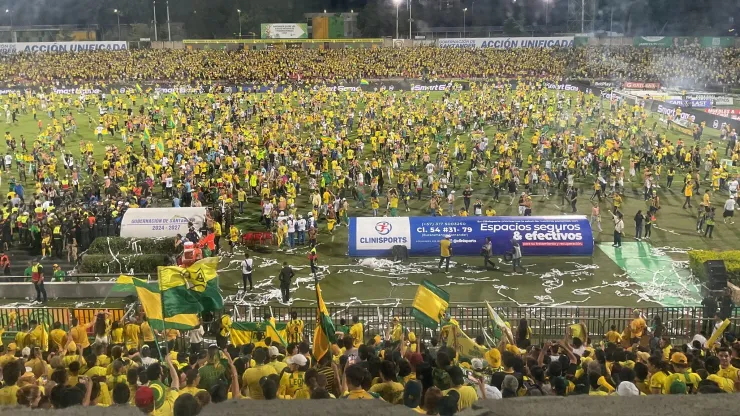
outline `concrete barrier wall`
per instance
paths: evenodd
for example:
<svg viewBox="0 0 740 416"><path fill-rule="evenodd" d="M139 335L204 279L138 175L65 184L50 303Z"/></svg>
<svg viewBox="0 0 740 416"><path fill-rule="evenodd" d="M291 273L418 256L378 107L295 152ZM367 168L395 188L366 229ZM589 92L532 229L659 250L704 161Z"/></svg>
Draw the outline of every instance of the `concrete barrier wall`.
<svg viewBox="0 0 740 416"><path fill-rule="evenodd" d="M44 285L49 299L55 298L74 299L84 299L121 298L134 294L134 292L117 292L111 291L115 282L45 282ZM36 294L33 284L29 282L20 282L18 283L0 283L0 297L11 299L16 299L35 298Z"/></svg>

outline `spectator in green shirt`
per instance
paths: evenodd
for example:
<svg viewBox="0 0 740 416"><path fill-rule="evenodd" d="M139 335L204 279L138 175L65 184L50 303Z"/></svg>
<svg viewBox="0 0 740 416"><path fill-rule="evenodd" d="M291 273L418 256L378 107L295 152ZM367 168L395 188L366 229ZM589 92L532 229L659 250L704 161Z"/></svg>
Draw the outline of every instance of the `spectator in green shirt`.
<svg viewBox="0 0 740 416"><path fill-rule="evenodd" d="M62 270L60 266L58 264L54 264L53 267L53 276L52 280L55 282L64 282L66 279L66 272Z"/></svg>
<svg viewBox="0 0 740 416"><path fill-rule="evenodd" d="M335 333L338 337L341 333L341 337L343 337L349 333L349 328L346 324L346 320L343 318L340 319L340 324L336 327L336 331Z"/></svg>
<svg viewBox="0 0 740 416"><path fill-rule="evenodd" d="M30 260L28 263L28 267L25 269L24 274L25 281L28 282L31 280L32 274L32 263Z"/></svg>

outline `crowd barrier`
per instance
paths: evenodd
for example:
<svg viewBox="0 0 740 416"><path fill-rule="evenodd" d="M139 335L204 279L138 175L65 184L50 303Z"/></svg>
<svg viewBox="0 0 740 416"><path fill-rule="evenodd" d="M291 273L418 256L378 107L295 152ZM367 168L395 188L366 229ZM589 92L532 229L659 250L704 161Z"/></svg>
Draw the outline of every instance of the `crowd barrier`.
<svg viewBox="0 0 740 416"><path fill-rule="evenodd" d="M616 307L550 307L498 306L494 304L494 308L499 315L513 327L518 326L520 319L525 318L532 330L532 343L538 343L562 338L570 325L583 322L594 342L600 340L613 324L621 332L633 317L634 308ZM370 307L352 306L350 307L327 307L336 326L342 318L351 327L353 316L357 316L364 324L365 338L384 333L389 330L393 317L398 317L403 326L425 340L436 337L437 333L423 327L411 317L411 307ZM671 337L674 343L686 343L701 331L703 316L701 307L646 307L640 309L650 325L655 316L659 316L666 329L665 335ZM312 336L316 319L316 309L311 307L271 307L265 306L253 307L240 305L236 307L235 315L237 320L257 321L262 319L266 313L270 313L279 321L289 321L291 312L296 312L305 323L304 336L307 340ZM451 317L456 319L467 335L473 338L479 335L492 335L491 330L494 325L485 306L478 307L452 307L448 309ZM729 318L734 324L728 331L736 334L740 334L740 308L735 308Z"/></svg>
<svg viewBox="0 0 740 416"><path fill-rule="evenodd" d="M570 325L583 322L592 340L598 342L613 324L621 332L633 317L634 308L616 307L535 307L499 305L493 304L495 311L513 327L518 326L521 319L526 319L532 330L532 344L561 339ZM364 325L365 340L377 334L384 334L389 330L394 317L398 317L401 323L408 331L412 331L419 337L427 340L437 336L437 332L421 327L411 316L411 307L392 307L352 306L348 307L327 307L335 325L339 325L341 319L346 320L346 325L351 326L353 316L357 316ZM81 322L91 322L100 309L86 308L60 308L0 307L0 323L6 330L5 337L13 337L21 328L21 324L33 319L50 325L59 321L65 329L69 328L71 318L75 317ZM650 326L654 318L659 316L666 329L664 335L671 337L675 345L687 343L701 330L704 318L701 307L644 307L640 310ZM279 322L287 322L294 311L304 322L304 339L311 340L316 322L316 309L312 307L278 307L262 306L256 307L237 305L231 313L234 321L260 322L266 314L271 314ZM490 336L494 325L485 306L475 307L451 307L447 310L467 335L474 338L479 335ZM728 318L733 323L727 332L740 336L740 308L734 308ZM119 320L125 315L125 309L108 309L113 320ZM10 326L11 316L15 316L14 325Z"/></svg>

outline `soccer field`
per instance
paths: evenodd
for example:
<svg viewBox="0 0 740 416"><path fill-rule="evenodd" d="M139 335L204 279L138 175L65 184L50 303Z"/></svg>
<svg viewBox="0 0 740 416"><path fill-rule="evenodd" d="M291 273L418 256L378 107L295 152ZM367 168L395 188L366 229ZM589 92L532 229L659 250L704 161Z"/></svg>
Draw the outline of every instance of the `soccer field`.
<svg viewBox="0 0 740 416"><path fill-rule="evenodd" d="M603 232L594 231L597 246L591 258L524 258L522 263L527 269L526 273L512 273L510 265L497 258L502 271L484 271L481 257L455 257L449 274L438 272L434 258L412 258L408 263L396 264L384 259L352 259L347 256L347 227L339 227L330 237L323 222L319 222L318 254L324 299L331 305L393 305L410 302L420 281L425 278L446 289L455 304L477 304L486 300L531 305L595 305L632 306L637 303L660 304L669 306L697 304L700 300L699 289L686 268L686 250L691 249L714 249L734 247L739 239L737 226L727 225L718 220L713 239L706 239L695 231L696 209L682 210L681 178L684 173L678 170L673 189L666 189L663 177L660 192L662 204L650 242L635 242L633 217L637 210L647 208L642 196L642 181L639 173L636 182L627 183L623 208L625 219L625 244L619 253L611 247L613 224L608 213L610 202L601 203ZM310 305L314 299L314 280L308 267L307 248L301 247L291 251L253 252L255 291L245 294L236 294L241 281L239 266L244 248L240 246L233 257L222 254L220 282L225 294L233 301L257 304L279 304L280 292L277 277L282 262L286 261L297 270L292 289L294 305ZM72 110L78 124L78 132L67 137L66 150L79 158L79 141L95 141L94 129L97 125L97 108L87 107L93 114L93 123L88 126L88 116ZM503 195L499 204L494 201L486 179L481 183L473 182L474 198L480 197L485 205L491 204L499 216L517 215L517 204L509 205L509 197ZM546 200L540 196L533 199L533 215L558 215L571 212L558 194ZM245 213L237 215L237 225L241 231L260 231L258 198L252 198ZM39 132L31 114L21 115L16 125L6 124L5 129L15 137L24 135L29 144ZM591 214L592 179L579 183L582 192L577 202L578 214ZM106 136L104 144L95 143L95 155L101 159L105 145L123 146L120 136ZM415 201L409 203L411 211L401 215L425 215L429 200ZM360 208L351 200L350 216L370 216L372 210ZM300 212L306 215L309 209L306 193L295 200ZM528 139L534 130L528 129L522 142L525 160L531 149ZM706 128L702 141L718 140L717 132ZM713 196L713 204L720 207L727 195L719 192ZM491 137L499 130L494 126L486 126L484 130ZM51 120L40 111L38 116L45 125ZM432 92L430 100L441 100L442 93ZM667 131L668 138L675 142L679 135ZM2 181L8 181L13 173L2 173ZM690 137L683 135L683 141L694 142ZM596 126L587 123L584 132ZM157 205L166 206L167 201L161 199ZM33 188L30 178L25 188ZM658 120L651 116L650 125ZM367 148L365 158L372 152ZM467 132L462 138L469 140Z"/></svg>

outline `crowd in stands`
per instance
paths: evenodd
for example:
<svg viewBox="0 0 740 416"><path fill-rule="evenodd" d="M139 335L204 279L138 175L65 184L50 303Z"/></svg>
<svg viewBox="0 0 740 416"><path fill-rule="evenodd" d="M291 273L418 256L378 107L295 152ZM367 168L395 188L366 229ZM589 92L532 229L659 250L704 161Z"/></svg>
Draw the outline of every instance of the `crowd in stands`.
<svg viewBox="0 0 740 416"><path fill-rule="evenodd" d="M213 81L262 83L301 80L312 82L319 81L400 78L427 78L440 79L482 77L535 78L547 77L554 80L575 77L637 81L662 81L668 84L681 84L685 83L735 85L740 84L740 48L641 48L629 46L609 47L604 46L551 49L534 48L500 49L467 49L424 47L417 48L315 49L276 49L259 51L189 50L159 50L103 51L63 54L9 54L0 59L0 76L9 83L70 85L75 82L116 82L151 81L189 83Z"/></svg>
<svg viewBox="0 0 740 416"><path fill-rule="evenodd" d="M708 84L713 85L735 86L740 85L740 48L700 48L696 47L666 48L643 48L628 46L617 47L592 47L574 48L568 51L570 64L568 72L573 76L595 79L612 79L626 81L643 81L662 82L668 85L684 86L689 85L703 86Z"/></svg>
<svg viewBox="0 0 740 416"><path fill-rule="evenodd" d="M735 393L740 386L740 344L730 335L707 340L707 333L696 334L690 343L675 346L658 316L649 325L638 310L620 333L614 325L607 334L588 334L584 323L570 325L562 339L532 344L533 332L524 318L512 331L505 327L499 342L488 348L482 335L476 337L477 358L458 354L446 340L458 324L453 317L444 321L439 336L424 342L394 318L383 335L368 334L356 315L351 326L339 321L336 341L323 356L316 357L304 333L304 324L294 313L288 325L288 340L257 331L247 345L229 346L231 322L228 316L220 317L220 324L212 327L218 343L210 343L202 325L182 334L173 329L158 334L143 315L112 322L108 313L99 312L94 322L82 323L73 318L69 329L56 322L50 332L34 320L23 324L11 344L0 346L0 367L2 371L0 405L59 409L77 406L132 406L147 414L162 416L193 416L208 404L241 399L264 400L355 399L381 400L410 408L424 415L451 415L471 407L478 399L503 399L527 396L641 396L650 395ZM595 335L602 341L591 341Z"/></svg>

